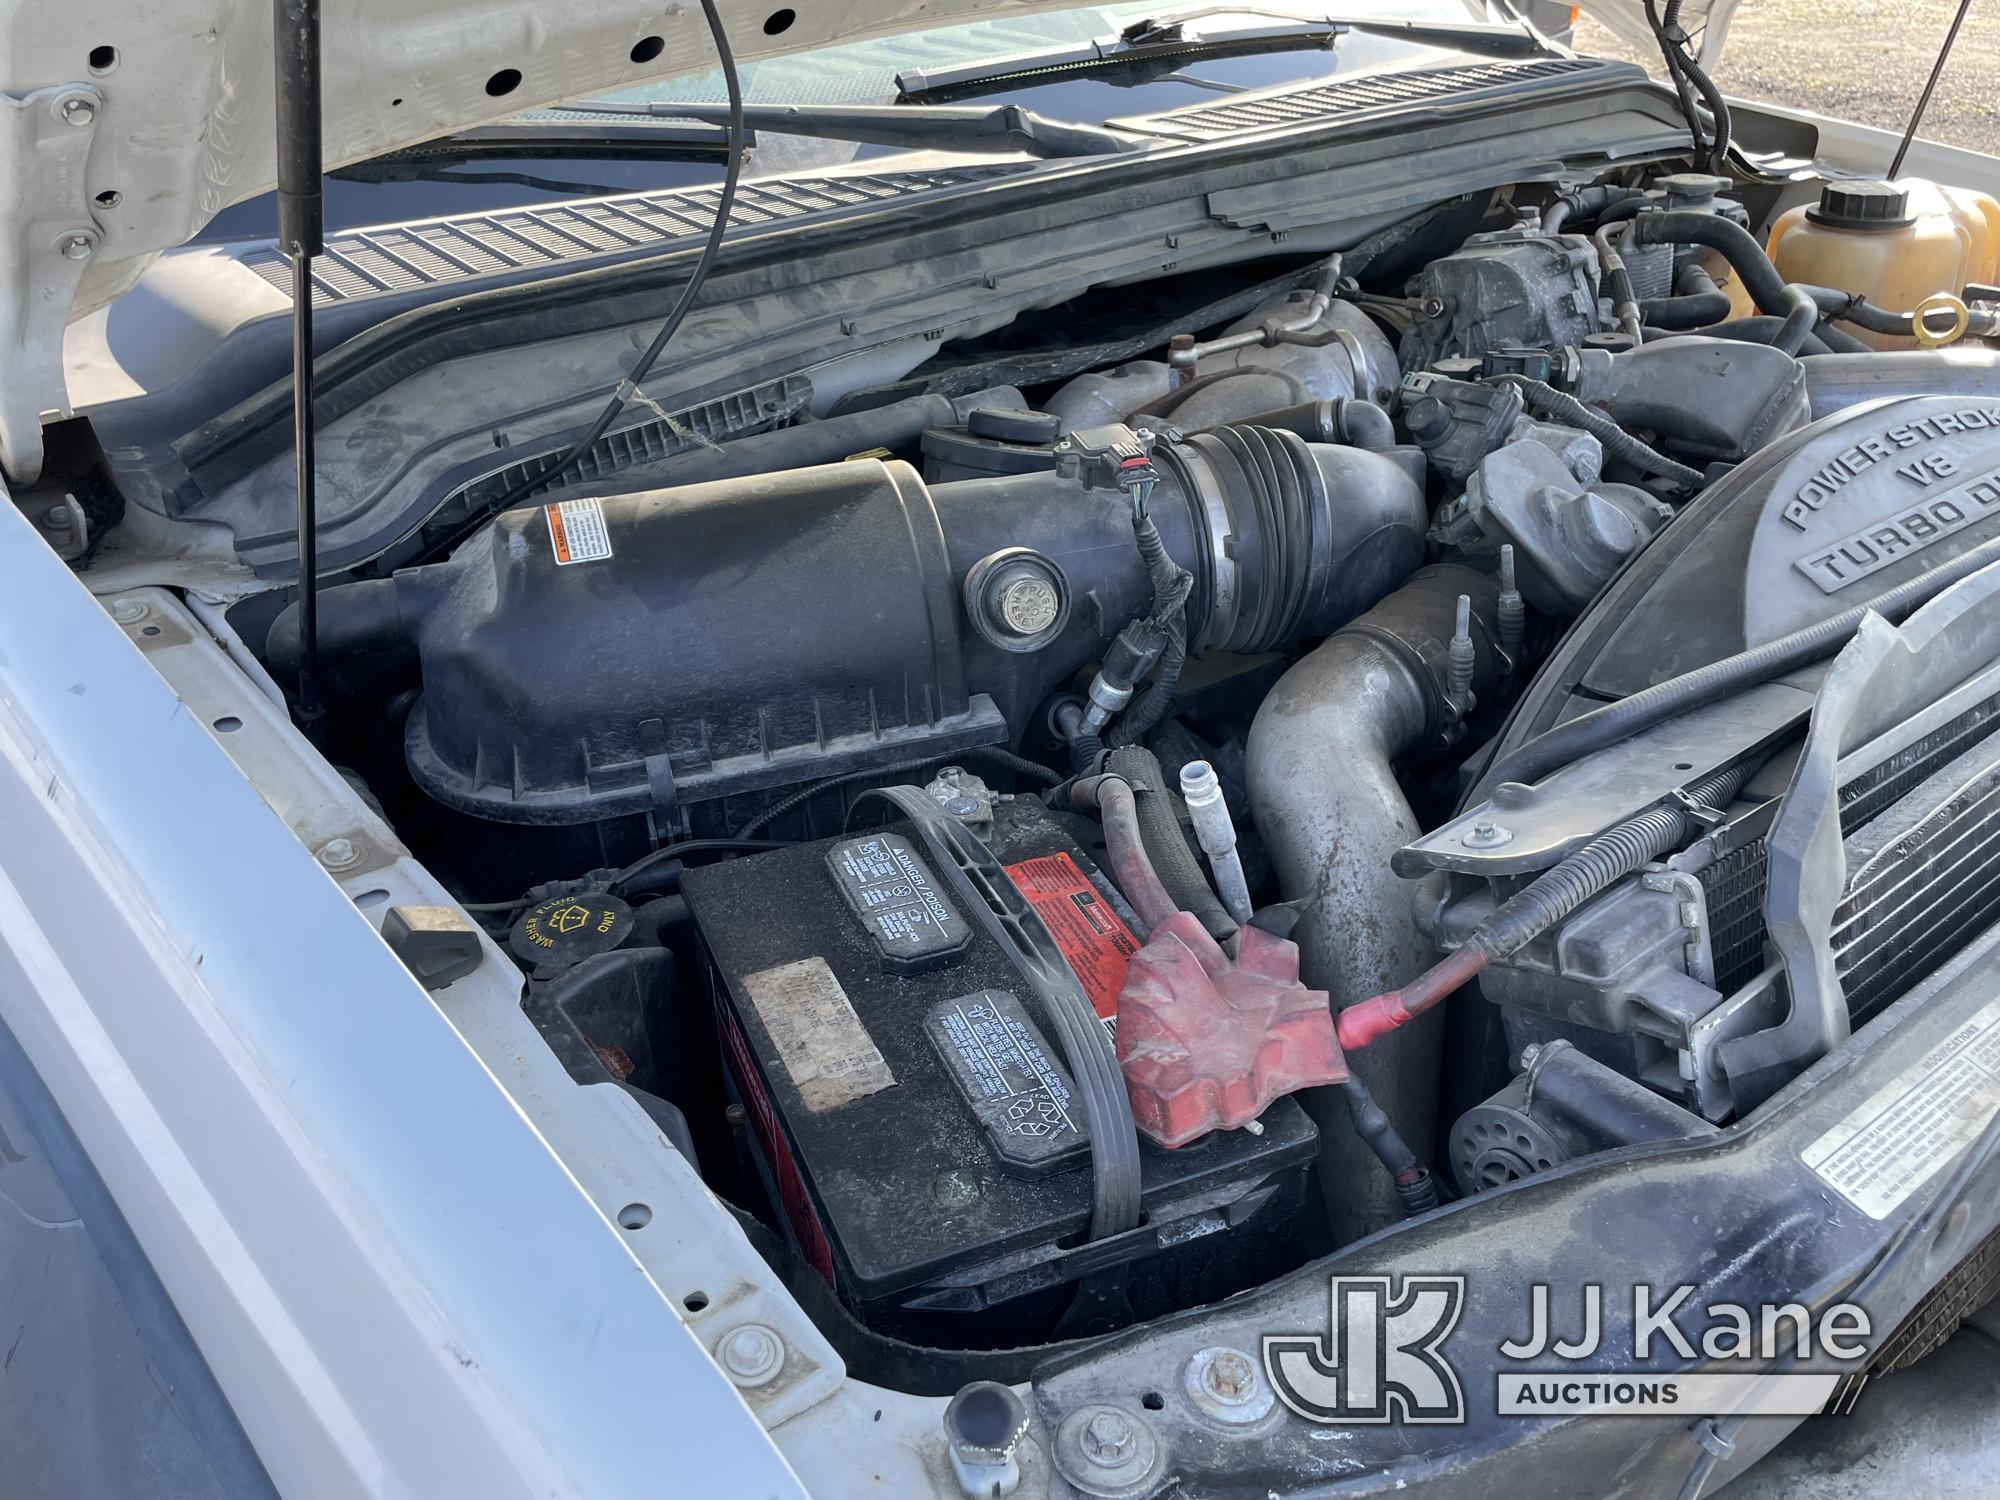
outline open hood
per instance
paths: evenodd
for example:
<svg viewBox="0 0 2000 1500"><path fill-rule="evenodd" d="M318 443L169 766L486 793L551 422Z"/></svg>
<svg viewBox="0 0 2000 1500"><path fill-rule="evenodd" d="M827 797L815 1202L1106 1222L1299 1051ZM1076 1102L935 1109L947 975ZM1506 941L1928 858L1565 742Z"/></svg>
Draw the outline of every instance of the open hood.
<svg viewBox="0 0 2000 1500"><path fill-rule="evenodd" d="M275 184L272 0L0 0L0 239L0 470L18 481L35 478L41 466L41 424L68 411L61 360L65 324L125 291L155 254L187 241L224 207L272 190ZM530 107L714 66L711 43L697 8L685 0L326 0L323 24L324 157L333 168L520 113ZM1016 12L1067 9L1072 0L852 0L845 5L781 7L773 0L719 0L739 60ZM1583 8L1625 37L1646 40L1642 0L1596 0ZM1691 29L1707 20L1713 44L1736 0L1690 0L1682 12Z"/></svg>

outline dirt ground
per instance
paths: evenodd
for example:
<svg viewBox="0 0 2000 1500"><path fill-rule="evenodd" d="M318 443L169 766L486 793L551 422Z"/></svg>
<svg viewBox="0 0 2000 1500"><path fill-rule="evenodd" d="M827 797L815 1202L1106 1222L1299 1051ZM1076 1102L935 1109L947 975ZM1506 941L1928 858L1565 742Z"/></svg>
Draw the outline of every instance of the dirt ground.
<svg viewBox="0 0 2000 1500"><path fill-rule="evenodd" d="M1898 130L1905 124L1955 12L1958 0L1741 0L1716 79L1726 92ZM1993 87L2000 74L2000 0L1975 0L1920 132L1924 136L1979 151L2000 152L2000 92ZM1631 58L1660 70L1657 55L1639 56L1609 33L1585 20L1577 25L1578 50Z"/></svg>

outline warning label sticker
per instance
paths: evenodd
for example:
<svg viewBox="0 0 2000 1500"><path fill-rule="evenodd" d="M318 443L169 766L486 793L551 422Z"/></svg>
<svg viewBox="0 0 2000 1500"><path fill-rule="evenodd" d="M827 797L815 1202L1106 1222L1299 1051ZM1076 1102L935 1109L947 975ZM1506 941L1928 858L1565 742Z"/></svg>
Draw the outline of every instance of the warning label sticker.
<svg viewBox="0 0 2000 1500"><path fill-rule="evenodd" d="M2000 1111L2000 1000L1995 1000L1965 1022L1953 1034L1801 1153L1805 1164L1850 1203L1875 1220L1886 1218L1931 1178L1950 1165Z"/></svg>
<svg viewBox="0 0 2000 1500"><path fill-rule="evenodd" d="M1069 1080L1014 995L1002 991L987 990L934 1005L926 1023L931 1039L969 1105L980 1120L1004 1164L1032 1173L1069 1165L1082 1156L1086 1133L1075 1116Z"/></svg>
<svg viewBox="0 0 2000 1500"><path fill-rule="evenodd" d="M894 1086L896 1078L861 1022L838 979L823 959L814 957L750 974L743 984L806 1107L818 1113Z"/></svg>
<svg viewBox="0 0 2000 1500"><path fill-rule="evenodd" d="M562 565L612 558L613 550L600 501L593 497L568 500L546 505L544 510L556 563Z"/></svg>
<svg viewBox="0 0 2000 1500"><path fill-rule="evenodd" d="M1123 986L1128 960L1142 945L1069 854L1061 851L1007 866L1007 873L1041 918L1076 975L1108 1033L1114 1032L1118 998Z"/></svg>

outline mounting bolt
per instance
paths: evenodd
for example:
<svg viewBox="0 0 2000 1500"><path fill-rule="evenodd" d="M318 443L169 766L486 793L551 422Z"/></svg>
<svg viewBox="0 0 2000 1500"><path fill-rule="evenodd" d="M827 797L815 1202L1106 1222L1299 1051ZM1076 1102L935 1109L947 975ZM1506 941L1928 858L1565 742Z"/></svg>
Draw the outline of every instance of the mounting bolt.
<svg viewBox="0 0 2000 1500"><path fill-rule="evenodd" d="M724 1334L717 1348L719 1362L728 1378L740 1388L754 1388L768 1383L782 1368L785 1350L783 1341L775 1331L763 1324L745 1323Z"/></svg>
<svg viewBox="0 0 2000 1500"><path fill-rule="evenodd" d="M63 235L57 242L57 247L61 255L65 258L76 261L88 259L93 252L96 244L96 236L88 231L78 230Z"/></svg>
<svg viewBox="0 0 2000 1500"><path fill-rule="evenodd" d="M1502 847L1514 838L1511 830L1488 819L1479 819L1473 823L1472 827L1460 836L1460 843L1466 847L1476 849L1489 849Z"/></svg>
<svg viewBox="0 0 2000 1500"><path fill-rule="evenodd" d="M316 857L323 866L330 870L341 870L352 866L360 860L360 853L352 841L344 837L335 837L316 850Z"/></svg>
<svg viewBox="0 0 2000 1500"><path fill-rule="evenodd" d="M1437 296L1424 298L1419 307L1420 314L1424 319L1433 320L1442 317L1446 311L1446 305L1443 299Z"/></svg>
<svg viewBox="0 0 2000 1500"><path fill-rule="evenodd" d="M1261 1421L1275 1406L1275 1395L1259 1375L1256 1363L1250 1355L1229 1346L1215 1346L1197 1350L1183 1370L1183 1385L1198 1409L1211 1418L1230 1425L1242 1425Z"/></svg>
<svg viewBox="0 0 2000 1500"><path fill-rule="evenodd" d="M110 611L112 618L122 624L134 623L146 617L150 612L149 606L142 600L126 597L116 598L111 604Z"/></svg>
<svg viewBox="0 0 2000 1500"><path fill-rule="evenodd" d="M66 123L77 128L87 127L93 123L97 110L97 103L88 96L74 95L62 100L58 107L59 114Z"/></svg>
<svg viewBox="0 0 2000 1500"><path fill-rule="evenodd" d="M1101 1467L1119 1467L1132 1455L1137 1443L1137 1433L1130 1420L1114 1410L1104 1410L1093 1415L1085 1424L1080 1435L1079 1445L1085 1457Z"/></svg>
<svg viewBox="0 0 2000 1500"><path fill-rule="evenodd" d="M1092 1404L1071 1412L1059 1425L1052 1451L1057 1469L1078 1489L1091 1495L1126 1495L1136 1492L1158 1468L1161 1447L1149 1427L1135 1415L1112 1405Z"/></svg>

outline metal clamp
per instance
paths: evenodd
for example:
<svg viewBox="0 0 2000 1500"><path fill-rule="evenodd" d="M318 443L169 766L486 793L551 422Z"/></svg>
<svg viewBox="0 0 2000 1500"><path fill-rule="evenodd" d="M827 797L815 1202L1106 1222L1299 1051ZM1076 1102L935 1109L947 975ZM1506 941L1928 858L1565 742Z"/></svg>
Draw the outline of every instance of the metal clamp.
<svg viewBox="0 0 2000 1500"><path fill-rule="evenodd" d="M1964 337L1970 325L1971 313L1966 302L1954 294L1940 291L1924 298L1912 312L1912 331L1918 343L1925 348L1941 348L1954 344ZM1928 320L1933 312L1949 313L1952 319L1951 325L1942 330L1935 329Z"/></svg>

